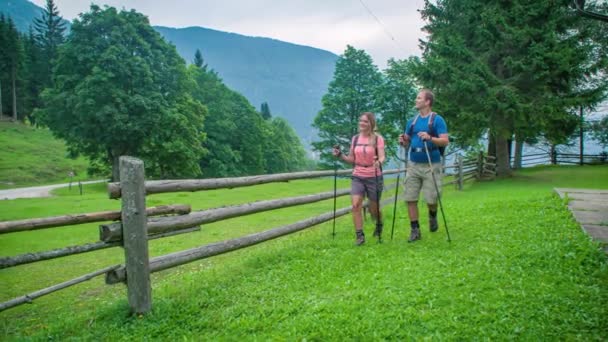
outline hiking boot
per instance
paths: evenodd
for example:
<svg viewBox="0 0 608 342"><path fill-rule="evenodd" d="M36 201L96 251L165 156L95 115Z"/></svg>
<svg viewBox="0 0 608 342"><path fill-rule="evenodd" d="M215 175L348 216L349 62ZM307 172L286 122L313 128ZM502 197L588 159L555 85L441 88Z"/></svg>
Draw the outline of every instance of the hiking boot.
<svg viewBox="0 0 608 342"><path fill-rule="evenodd" d="M438 223L436 215L435 217L429 216L429 224L430 232L436 232L438 229Z"/></svg>
<svg viewBox="0 0 608 342"><path fill-rule="evenodd" d="M356 242L355 242L357 246L359 246L365 243L365 235L363 231L356 231Z"/></svg>
<svg viewBox="0 0 608 342"><path fill-rule="evenodd" d="M374 231L373 236L376 237L380 238L382 234L383 228L383 224L381 223L377 223Z"/></svg>
<svg viewBox="0 0 608 342"><path fill-rule="evenodd" d="M421 239L421 234L419 226L414 228L411 228L411 232L408 242L414 242Z"/></svg>

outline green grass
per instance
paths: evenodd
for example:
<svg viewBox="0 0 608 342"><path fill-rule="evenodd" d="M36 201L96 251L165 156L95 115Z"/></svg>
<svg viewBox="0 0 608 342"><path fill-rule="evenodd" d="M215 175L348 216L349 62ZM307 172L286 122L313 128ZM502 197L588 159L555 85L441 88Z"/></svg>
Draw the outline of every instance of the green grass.
<svg viewBox="0 0 608 342"><path fill-rule="evenodd" d="M54 183L69 182L68 172L73 169L77 176L73 180L83 180L87 179L86 171L88 166L88 161L84 158L71 159L67 157L66 145L60 140L56 139L48 129L38 129L18 123L0 122L0 189Z"/></svg>
<svg viewBox="0 0 608 342"><path fill-rule="evenodd" d="M372 223L367 222L368 243L361 247L353 247L354 235L350 216L337 220L337 238L331 239L331 222L256 246L152 274L154 309L147 317L130 317L124 285L105 286L101 277L36 300L31 304L0 312L0 325L2 340L135 340L151 339L220 340L403 340L408 339L487 340L605 340L608 332L608 262L599 245L585 235L566 208L563 201L552 192L552 187L579 187L608 189L608 166L585 167L542 167L526 170L509 179L467 185L464 191L447 190L443 199L452 241L446 242L445 230L430 234L423 214L423 239L415 244L406 244L408 223L403 203L398 206L395 239L390 241L391 206L385 207L385 243L377 244L371 239ZM123 261L122 249L117 248L0 270L0 302ZM331 210L333 202L328 201L204 225L200 232L150 241L150 255L155 256L275 227ZM285 197L331 190L333 183L329 178L218 191L154 195L148 197L148 205L190 203L195 210L263 199ZM58 190L58 198L11 200L0 205L0 220L114 209L121 203L107 199L103 185L86 186L82 197L76 191ZM96 224L0 235L0 249L4 256L97 241ZM348 205L348 197L339 199L339 208ZM348 187L348 181L342 180L339 187Z"/></svg>

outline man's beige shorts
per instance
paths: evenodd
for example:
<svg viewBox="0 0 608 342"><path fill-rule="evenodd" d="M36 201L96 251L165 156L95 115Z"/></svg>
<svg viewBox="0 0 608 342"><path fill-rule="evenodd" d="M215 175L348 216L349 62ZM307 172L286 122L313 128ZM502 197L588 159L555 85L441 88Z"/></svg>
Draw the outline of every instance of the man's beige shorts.
<svg viewBox="0 0 608 342"><path fill-rule="evenodd" d="M408 161L404 185L405 191L405 202L417 202L422 189L426 203L428 204L437 204L437 191L433 183L433 179L428 163L416 163ZM441 163L433 163L433 169L440 194L442 192L442 186Z"/></svg>

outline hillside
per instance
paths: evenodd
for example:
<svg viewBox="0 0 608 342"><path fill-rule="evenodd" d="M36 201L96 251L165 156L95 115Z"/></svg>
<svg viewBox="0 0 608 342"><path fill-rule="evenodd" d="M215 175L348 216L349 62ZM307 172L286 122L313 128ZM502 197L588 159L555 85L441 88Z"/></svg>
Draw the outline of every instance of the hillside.
<svg viewBox="0 0 608 342"><path fill-rule="evenodd" d="M175 45L180 55L189 63L193 60L196 49L200 49L204 59L210 68L216 71L228 87L244 95L255 108L259 109L262 102L268 102L272 115L285 118L298 134L307 149L314 135L311 123L321 107L321 98L325 93L332 78L338 56L330 52L312 47L298 45L267 38L247 36L219 31L201 27L173 28L156 26L155 29L166 39ZM0 5L0 12L13 18L19 30L26 33L34 19L40 15L42 8L26 0L1 0ZM61 3L56 3L61 14Z"/></svg>
<svg viewBox="0 0 608 342"><path fill-rule="evenodd" d="M332 78L338 56L330 52L310 47L297 45L267 38L251 37L199 27L180 28L155 27L166 39L175 45L179 53L186 61L191 62L197 48L201 50L204 59L210 68L214 69L228 86L242 94L258 109L262 102L268 102L273 115L285 118L296 131L305 145L309 144L314 134L310 126L317 113L321 108L321 99L327 90L328 85Z"/></svg>
<svg viewBox="0 0 608 342"><path fill-rule="evenodd" d="M0 189L34 185L55 183L69 181L68 172L73 169L76 175L73 180L86 180L88 161L82 157L74 160L68 158L65 144L60 140L54 138L48 129L37 129L18 123L0 122Z"/></svg>

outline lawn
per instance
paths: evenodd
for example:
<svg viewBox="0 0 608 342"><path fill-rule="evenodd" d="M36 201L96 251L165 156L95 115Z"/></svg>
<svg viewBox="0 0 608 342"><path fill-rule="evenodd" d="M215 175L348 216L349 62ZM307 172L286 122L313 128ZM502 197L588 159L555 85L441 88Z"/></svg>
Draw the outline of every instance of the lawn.
<svg viewBox="0 0 608 342"><path fill-rule="evenodd" d="M608 262L599 245L588 238L573 219L562 200L553 193L552 187L608 188L608 166L581 167L538 167L523 171L508 179L468 184L463 191L447 190L443 199L452 242L447 243L445 230L430 234L422 215L423 239L415 244L407 244L407 221L404 203L398 203L395 239L390 241L392 206L385 206L385 242L379 245L371 239L372 223L367 222L368 242L363 247L355 247L350 215L337 220L335 240L331 236L331 222L259 245L153 274L153 311L145 317L130 317L124 285L105 286L101 277L0 313L0 327L3 340L43 339L130 340L154 339L217 340L365 340L442 339L605 340L608 336ZM123 261L122 249L116 248L0 270L0 302ZM204 225L199 232L150 241L151 257L272 228L332 210L332 200ZM206 192L153 195L147 198L148 206L179 203L191 204L194 210L272 198L288 197L332 190L333 179L321 179ZM0 220L116 209L121 203L108 199L102 184L86 186L84 195L62 188L54 198L0 201ZM97 241L97 224L0 235L0 249L5 256ZM348 197L339 198L338 207L348 206ZM338 186L347 187L349 182L343 179Z"/></svg>

